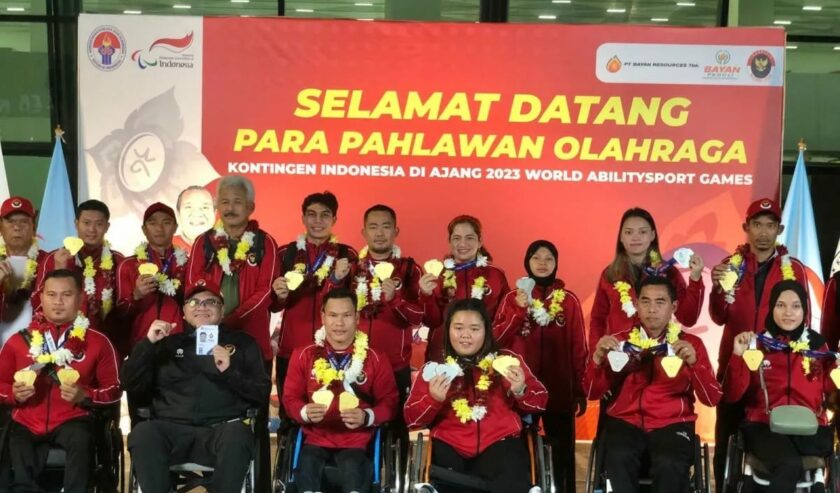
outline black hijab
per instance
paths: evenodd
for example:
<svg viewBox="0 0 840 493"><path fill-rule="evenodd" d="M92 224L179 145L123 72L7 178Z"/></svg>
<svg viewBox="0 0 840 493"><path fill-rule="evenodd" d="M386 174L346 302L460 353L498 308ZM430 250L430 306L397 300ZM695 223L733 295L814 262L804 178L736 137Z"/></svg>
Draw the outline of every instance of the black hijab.
<svg viewBox="0 0 840 493"><path fill-rule="evenodd" d="M558 256L558 250L554 244L546 240L536 240L530 244L526 251L524 262L525 270L530 278L534 279L537 285L544 287L550 287L554 282L556 277ZM538 277L531 271L530 264L530 258L541 248L545 248L551 252L555 260L555 266L553 271L546 277Z"/></svg>
<svg viewBox="0 0 840 493"><path fill-rule="evenodd" d="M775 284L772 288L769 303L769 310L765 322L765 326L767 330L773 337L784 336L793 341L798 340L806 328L809 315L809 304L808 296L803 286L797 282L792 280L784 280ZM799 297L803 310L804 314L802 323L795 329L789 332L778 326L773 316L774 308L782 292L793 291Z"/></svg>

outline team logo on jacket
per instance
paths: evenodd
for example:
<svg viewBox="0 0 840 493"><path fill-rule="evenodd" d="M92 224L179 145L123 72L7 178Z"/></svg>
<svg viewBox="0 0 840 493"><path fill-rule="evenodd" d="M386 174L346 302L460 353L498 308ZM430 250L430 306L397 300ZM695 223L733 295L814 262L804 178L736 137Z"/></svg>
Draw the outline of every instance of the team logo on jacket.
<svg viewBox="0 0 840 493"><path fill-rule="evenodd" d="M366 372L362 370L356 379L356 383L359 385L363 385L367 382L368 378Z"/></svg>
<svg viewBox="0 0 840 493"><path fill-rule="evenodd" d="M256 254L252 252L248 254L247 258L247 262L250 266L255 267L257 266Z"/></svg>
<svg viewBox="0 0 840 493"><path fill-rule="evenodd" d="M555 317L555 322L558 326L563 327L567 324L566 323L565 316L561 313Z"/></svg>
<svg viewBox="0 0 840 493"><path fill-rule="evenodd" d="M183 358L184 356L184 351L182 348L178 348L176 351L176 358Z"/></svg>

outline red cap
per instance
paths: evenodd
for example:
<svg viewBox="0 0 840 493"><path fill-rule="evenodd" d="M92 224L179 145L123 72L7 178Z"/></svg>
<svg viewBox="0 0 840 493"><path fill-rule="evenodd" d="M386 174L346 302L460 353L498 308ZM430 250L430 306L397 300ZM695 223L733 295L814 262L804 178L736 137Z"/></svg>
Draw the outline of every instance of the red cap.
<svg viewBox="0 0 840 493"><path fill-rule="evenodd" d="M184 299L189 300L198 293L206 291L216 296L220 299L224 299L219 286L213 282L202 278L197 280L187 288Z"/></svg>
<svg viewBox="0 0 840 493"><path fill-rule="evenodd" d="M15 213L22 213L32 218L35 217L34 209L30 201L24 197L14 196L5 200L0 207L0 217L4 218Z"/></svg>
<svg viewBox="0 0 840 493"><path fill-rule="evenodd" d="M156 202L148 207L145 212L143 218L144 224L155 212L164 212L170 216L177 222L174 210L170 207L160 202Z"/></svg>
<svg viewBox="0 0 840 493"><path fill-rule="evenodd" d="M757 215L762 214L769 214L775 217L777 221L781 221L781 208L777 202L769 198L763 198L758 200L757 200L750 205L747 211L746 220L748 221Z"/></svg>

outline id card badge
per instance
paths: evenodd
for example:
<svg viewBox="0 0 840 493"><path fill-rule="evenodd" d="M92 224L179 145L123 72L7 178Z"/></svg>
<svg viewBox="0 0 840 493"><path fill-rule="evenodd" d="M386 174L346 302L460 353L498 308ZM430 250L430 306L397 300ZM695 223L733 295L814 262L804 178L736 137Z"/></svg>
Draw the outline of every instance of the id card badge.
<svg viewBox="0 0 840 493"><path fill-rule="evenodd" d="M196 328L196 354L200 356L204 355L208 355L212 353L212 349L218 344L218 325L204 325Z"/></svg>

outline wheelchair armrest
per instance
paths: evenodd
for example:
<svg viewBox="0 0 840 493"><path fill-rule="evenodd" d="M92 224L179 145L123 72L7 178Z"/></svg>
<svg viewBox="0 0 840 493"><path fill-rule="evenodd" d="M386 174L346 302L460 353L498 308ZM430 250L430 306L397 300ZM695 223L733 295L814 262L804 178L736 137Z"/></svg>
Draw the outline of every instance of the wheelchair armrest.
<svg viewBox="0 0 840 493"><path fill-rule="evenodd" d="M257 417L259 413L259 410L255 408L250 408L246 410L246 417L252 419Z"/></svg>
<svg viewBox="0 0 840 493"><path fill-rule="evenodd" d="M142 419L147 419L145 420L151 419L152 415L151 409L147 407L141 407L136 409L137 416Z"/></svg>

